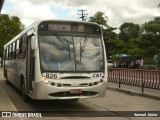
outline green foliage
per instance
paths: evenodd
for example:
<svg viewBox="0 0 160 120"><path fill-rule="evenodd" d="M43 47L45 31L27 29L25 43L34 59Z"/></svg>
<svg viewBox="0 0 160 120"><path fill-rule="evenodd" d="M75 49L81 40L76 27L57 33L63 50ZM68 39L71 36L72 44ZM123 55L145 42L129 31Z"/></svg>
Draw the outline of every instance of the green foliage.
<svg viewBox="0 0 160 120"><path fill-rule="evenodd" d="M121 25L119 29L120 29L120 34L119 35L120 39L121 39L127 42L128 40L129 42L129 39L133 38L137 38L139 36L140 32L140 28L138 24L130 23L125 23Z"/></svg>
<svg viewBox="0 0 160 120"><path fill-rule="evenodd" d="M154 21L151 21L147 22L143 25L143 29L145 33L151 33L155 34L160 33L160 17L155 17Z"/></svg>
<svg viewBox="0 0 160 120"><path fill-rule="evenodd" d="M110 58L112 62L114 62L120 60L120 57L116 56L115 57L114 55Z"/></svg>
<svg viewBox="0 0 160 120"><path fill-rule="evenodd" d="M128 44L129 42L128 47L131 48L136 48L140 46L140 40L137 38L133 38L129 39L129 40Z"/></svg>
<svg viewBox="0 0 160 120"><path fill-rule="evenodd" d="M143 58L145 55L146 54L144 50L140 48L133 48L128 50L128 54L134 57L138 57Z"/></svg>
<svg viewBox="0 0 160 120"><path fill-rule="evenodd" d="M118 38L118 34L113 31L117 29L118 28L108 27L107 29L103 29L103 34L105 42L106 41L116 39Z"/></svg>
<svg viewBox="0 0 160 120"><path fill-rule="evenodd" d="M94 22L104 27L107 27L108 26L107 23L108 18L107 18L103 12L99 11L95 13L94 16L90 17L90 21L89 19L90 22Z"/></svg>
<svg viewBox="0 0 160 120"><path fill-rule="evenodd" d="M18 17L14 16L10 17L6 14L2 14L4 15L0 15L0 56L2 56L3 52L3 48L4 44L5 44L9 41L24 29L24 25L23 25Z"/></svg>
<svg viewBox="0 0 160 120"><path fill-rule="evenodd" d="M117 34L113 31L117 29L117 28L108 27L107 29L103 29L103 35L104 39L103 37L106 46L107 54L108 59L110 55L111 56L113 53L112 48L113 48L115 43L114 42L116 41L112 41L118 39L118 34Z"/></svg>
<svg viewBox="0 0 160 120"><path fill-rule="evenodd" d="M143 57L145 62L143 63L152 64L153 62L152 57L156 54L160 56L160 17L155 17L154 20L145 23L141 25L136 24L132 23L124 23L120 26L119 30L120 30L119 34L114 31L118 29L107 25L107 21L108 19L103 12L99 11L94 14L94 16L91 16L89 21L91 22L95 22L103 27L103 35L104 41L106 46L107 56L111 56L115 54L121 54L126 53L132 56L138 56ZM5 44L24 29L24 25L21 22L19 18L15 16L11 17L7 15L0 15L0 55L2 55L3 48L4 44ZM114 57L111 59L120 59L118 58Z"/></svg>
<svg viewBox="0 0 160 120"><path fill-rule="evenodd" d="M126 53L129 54L131 59L138 57L142 57L147 64L152 64L153 62L152 58L155 54L160 55L160 17L155 17L154 20L147 22L141 25L136 24L132 23L124 23L120 26L119 31L120 29L120 33L118 34L115 32L114 32L117 28L110 27L107 24L107 22L103 12L98 11L94 16L90 18L90 21L95 22L103 26L108 26L106 29L103 29L103 36L105 43L108 56L112 56L115 54L122 54ZM117 58L111 58L114 59L119 59Z"/></svg>

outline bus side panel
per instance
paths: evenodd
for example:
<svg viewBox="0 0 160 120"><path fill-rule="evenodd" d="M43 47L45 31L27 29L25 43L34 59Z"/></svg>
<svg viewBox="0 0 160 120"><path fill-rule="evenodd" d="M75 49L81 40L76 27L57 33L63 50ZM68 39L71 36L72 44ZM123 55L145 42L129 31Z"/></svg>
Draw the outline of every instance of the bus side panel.
<svg viewBox="0 0 160 120"><path fill-rule="evenodd" d="M25 64L24 66L25 62L24 61L16 60L12 61L14 60L9 60L4 62L6 62L6 64L7 78L9 82L13 84L15 86L20 90L21 88L20 81L22 75L24 78L25 74Z"/></svg>

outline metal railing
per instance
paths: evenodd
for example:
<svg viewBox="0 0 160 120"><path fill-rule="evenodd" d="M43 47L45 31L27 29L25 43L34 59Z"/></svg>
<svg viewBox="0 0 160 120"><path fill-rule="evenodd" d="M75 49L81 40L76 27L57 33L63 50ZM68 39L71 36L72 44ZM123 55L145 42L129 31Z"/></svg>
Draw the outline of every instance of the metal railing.
<svg viewBox="0 0 160 120"><path fill-rule="evenodd" d="M120 88L122 83L123 84L129 85L142 87L142 92L144 92L144 88L147 88L156 89L160 90L160 70L151 70L137 69L133 69L117 68L109 68L108 71L108 81L111 82L117 83L119 84L119 88Z"/></svg>

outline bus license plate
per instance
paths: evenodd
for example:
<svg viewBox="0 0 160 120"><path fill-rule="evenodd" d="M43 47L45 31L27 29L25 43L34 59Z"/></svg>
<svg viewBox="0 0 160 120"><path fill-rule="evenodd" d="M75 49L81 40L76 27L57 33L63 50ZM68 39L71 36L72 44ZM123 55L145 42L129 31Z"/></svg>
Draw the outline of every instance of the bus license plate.
<svg viewBox="0 0 160 120"><path fill-rule="evenodd" d="M71 89L70 92L70 94L81 94L82 92L82 90L80 89Z"/></svg>

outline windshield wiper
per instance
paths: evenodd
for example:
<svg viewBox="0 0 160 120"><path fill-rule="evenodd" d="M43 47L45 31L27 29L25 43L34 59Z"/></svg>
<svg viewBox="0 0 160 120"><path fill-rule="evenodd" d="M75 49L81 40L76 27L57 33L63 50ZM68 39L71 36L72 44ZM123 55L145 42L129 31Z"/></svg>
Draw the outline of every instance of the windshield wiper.
<svg viewBox="0 0 160 120"><path fill-rule="evenodd" d="M80 63L81 61L82 53L83 53L86 47L88 40L88 35L86 35L84 40L82 45L80 41Z"/></svg>
<svg viewBox="0 0 160 120"><path fill-rule="evenodd" d="M71 60L70 47L68 40L66 43L54 30L54 34L56 38L60 41L61 45L65 50L69 52L69 58L71 62Z"/></svg>
<svg viewBox="0 0 160 120"><path fill-rule="evenodd" d="M55 37L59 40L62 45L63 45L64 49L68 51L69 50L68 46L68 42L65 42L58 34L54 32Z"/></svg>

